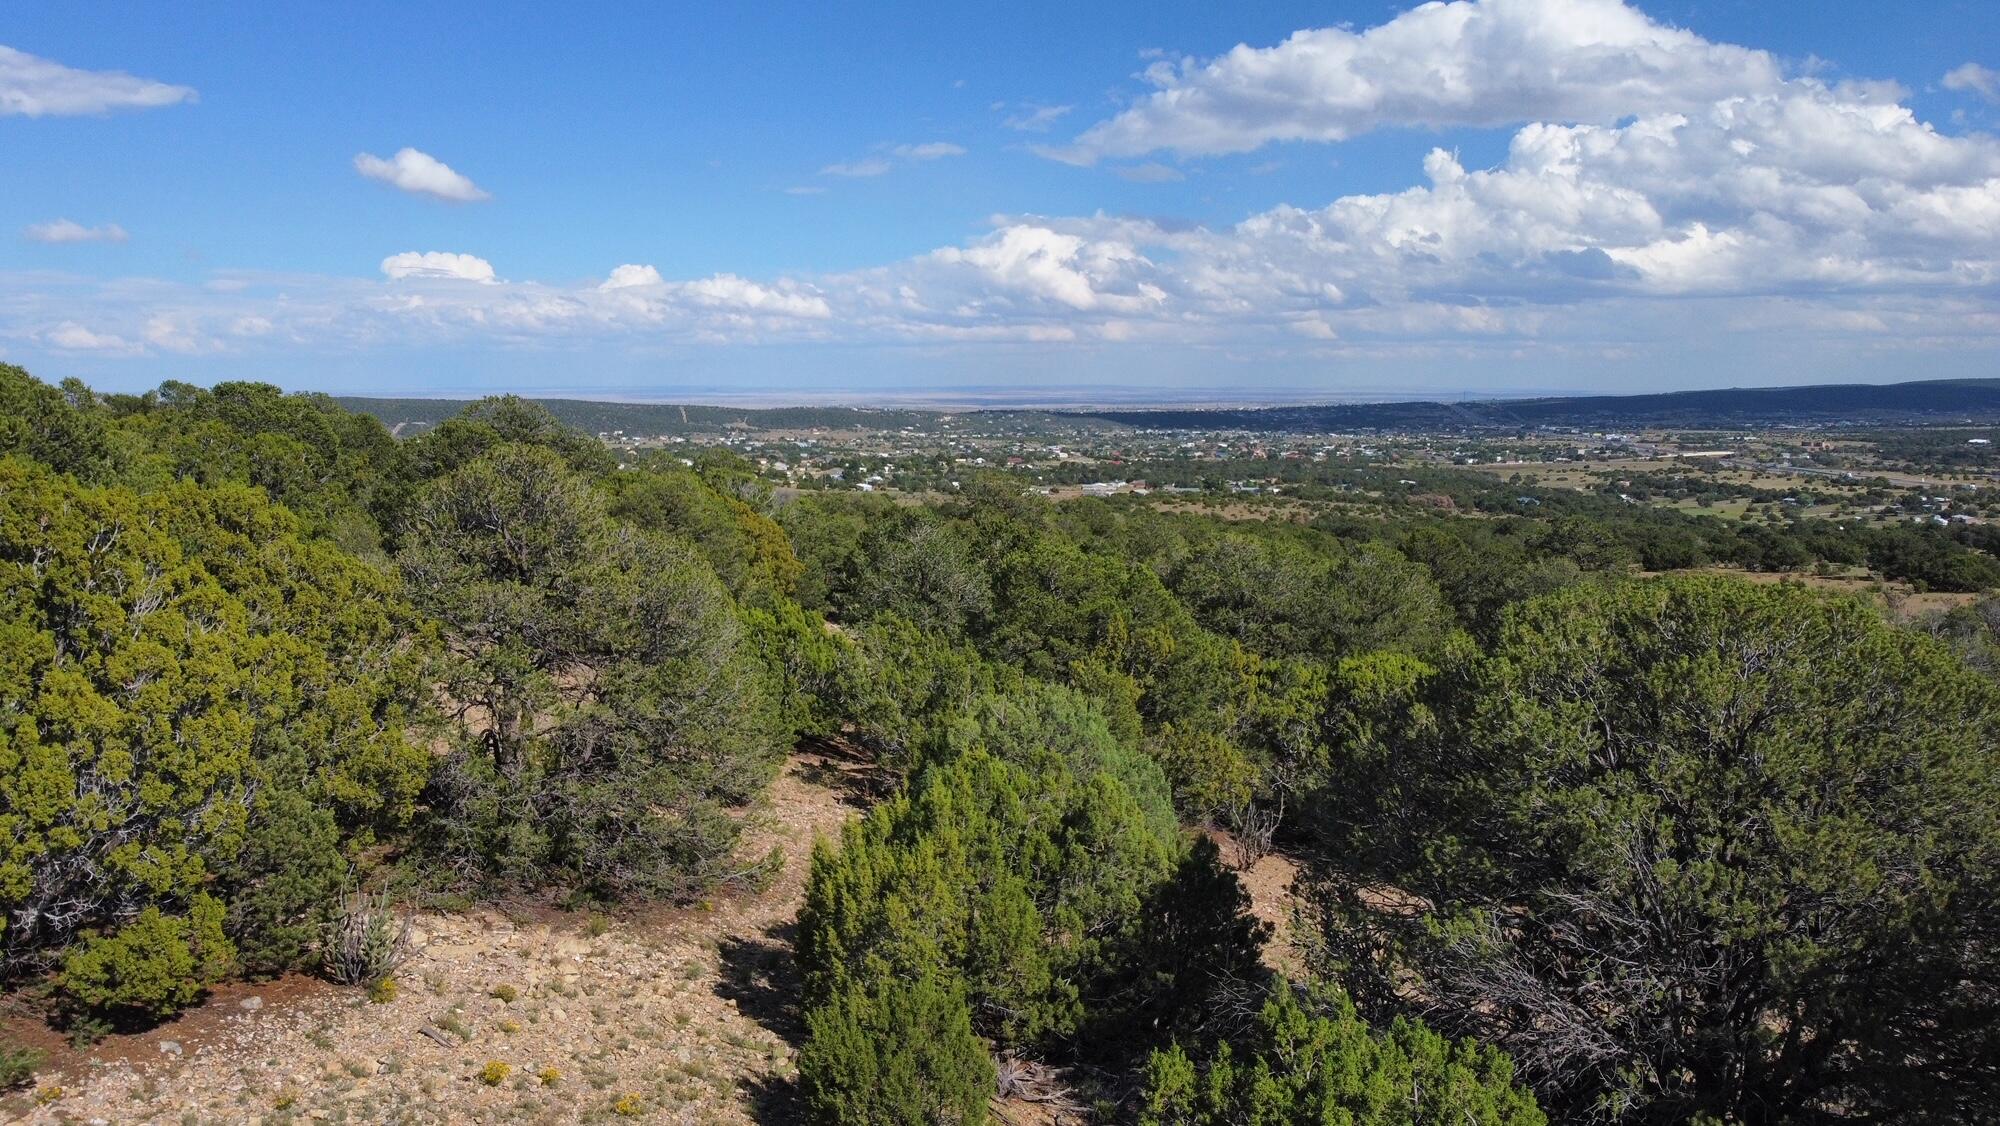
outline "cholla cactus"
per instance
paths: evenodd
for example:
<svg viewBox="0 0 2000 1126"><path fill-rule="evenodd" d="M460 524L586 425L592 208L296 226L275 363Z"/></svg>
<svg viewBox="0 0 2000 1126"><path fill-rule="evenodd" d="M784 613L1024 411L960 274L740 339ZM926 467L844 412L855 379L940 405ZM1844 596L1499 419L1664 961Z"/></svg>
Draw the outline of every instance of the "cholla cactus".
<svg viewBox="0 0 2000 1126"><path fill-rule="evenodd" d="M326 974L339 983L372 987L390 978L411 957L410 924L391 909L386 893L374 896L364 892L345 893L325 927L322 945L322 961Z"/></svg>

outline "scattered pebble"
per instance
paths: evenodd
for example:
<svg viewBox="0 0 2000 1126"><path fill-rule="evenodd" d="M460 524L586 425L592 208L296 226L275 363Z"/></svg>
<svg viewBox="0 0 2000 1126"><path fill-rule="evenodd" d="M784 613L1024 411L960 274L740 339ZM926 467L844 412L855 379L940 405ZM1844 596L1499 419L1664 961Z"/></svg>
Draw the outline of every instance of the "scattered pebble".
<svg viewBox="0 0 2000 1126"><path fill-rule="evenodd" d="M798 910L812 838L833 833L852 813L832 791L789 772L770 792L776 824L754 848L783 843L789 860L776 886L760 896L722 899L710 913L660 907L657 918L627 917L602 936L582 938L583 916L508 922L489 912L423 916L420 948L399 976L401 996L385 1004L370 1004L355 990L321 986L236 999L188 1013L145 1063L123 1055L116 1037L91 1061L37 1078L65 1090L48 1106L0 1105L0 1120L17 1111L35 1125L128 1123L338 1121L469 1122L606 1120L611 1092L642 1091L661 1122L753 1123L749 1092L790 1073L791 1048L718 989L733 975L713 972L714 949L739 943L760 976L790 961L790 951L769 936ZM553 1068L560 1081L490 1086L470 1078L488 1058L501 1058L526 1077ZM515 1006L494 1003L490 991L505 983L520 990ZM691 983L673 968L699 962L710 971Z"/></svg>

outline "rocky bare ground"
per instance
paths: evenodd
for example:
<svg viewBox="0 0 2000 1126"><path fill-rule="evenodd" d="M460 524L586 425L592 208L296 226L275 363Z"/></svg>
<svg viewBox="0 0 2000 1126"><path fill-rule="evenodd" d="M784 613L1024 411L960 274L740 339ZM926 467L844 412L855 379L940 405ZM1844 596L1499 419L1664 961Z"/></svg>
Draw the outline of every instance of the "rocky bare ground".
<svg viewBox="0 0 2000 1126"><path fill-rule="evenodd" d="M206 1004L155 1030L105 1041L87 1053L55 1053L32 1091L12 1095L0 1108L8 1120L36 1123L550 1122L641 1120L694 1123L792 1122L796 1016L789 944L812 842L855 814L860 767L835 755L796 756L772 789L748 846L761 851L780 846L787 862L773 886L761 892L721 896L710 904L590 922L587 916L490 910L416 918L417 954L399 976L399 994L388 1003L372 1004L358 992L304 977L219 990Z"/></svg>

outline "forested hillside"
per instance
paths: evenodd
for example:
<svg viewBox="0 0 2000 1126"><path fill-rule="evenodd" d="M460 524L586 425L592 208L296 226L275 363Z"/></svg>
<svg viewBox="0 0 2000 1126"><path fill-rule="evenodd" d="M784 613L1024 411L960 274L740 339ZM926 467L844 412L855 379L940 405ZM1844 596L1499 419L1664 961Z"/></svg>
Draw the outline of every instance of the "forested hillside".
<svg viewBox="0 0 2000 1126"><path fill-rule="evenodd" d="M866 763L865 810L813 848L796 925L797 1074L772 1072L787 1113L836 1124L984 1123L1054 1082L1067 1120L1157 1124L1989 1122L2000 1116L2000 615L1989 602L1906 627L1856 599L1708 574L1642 579L1631 545L1577 512L1352 524L1242 521L1091 500L1054 503L987 474L928 502L849 491L782 498L727 449L627 461L528 401L485 399L405 440L328 398L243 382L110 396L0 365L0 971L9 1006L82 1042L171 1020L224 981L310 971L396 1005L409 919L446 902L501 902L575 912L711 903L773 880L783 856L746 845L772 781L797 746L836 747ZM1273 850L1295 861L1296 960L1276 959L1235 870ZM31 1051L0 1043L7 1108L60 1112ZM605 1098L602 1114L654 1112Z"/></svg>

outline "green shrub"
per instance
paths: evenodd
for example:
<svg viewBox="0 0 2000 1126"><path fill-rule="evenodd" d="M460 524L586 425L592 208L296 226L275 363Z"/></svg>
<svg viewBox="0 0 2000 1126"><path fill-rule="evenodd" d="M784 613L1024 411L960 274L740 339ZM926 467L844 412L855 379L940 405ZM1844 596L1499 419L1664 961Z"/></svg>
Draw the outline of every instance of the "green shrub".
<svg viewBox="0 0 2000 1126"><path fill-rule="evenodd" d="M477 714L459 728L459 749L433 772L425 831L448 863L500 883L531 887L559 883L596 897L690 899L738 871L733 852L742 825L727 810L752 798L775 772L786 736L770 678L729 594L700 555L680 541L622 526L610 518L592 485L545 448L505 444L423 488L412 501L398 562L412 600L437 622L457 657L442 667L442 688L451 698L480 701ZM576 692L559 689L561 679L586 666L594 673Z"/></svg>
<svg viewBox="0 0 2000 1126"><path fill-rule="evenodd" d="M995 1071L986 1048L972 1032L970 1012L964 995L929 976L912 980L884 977L867 988L849 987L807 1013L808 1042L800 1054L799 1065L809 1118L827 1126L867 1123L877 1126L968 1126L986 1121L988 1097L994 1092Z"/></svg>
<svg viewBox="0 0 2000 1126"><path fill-rule="evenodd" d="M0 1045L0 1091L8 1091L28 1084L43 1061L44 1053L35 1048Z"/></svg>
<svg viewBox="0 0 2000 1126"><path fill-rule="evenodd" d="M1225 1041L1199 1068L1179 1045L1154 1053L1147 1067L1140 1126L1235 1126L1242 1123L1347 1123L1353 1126L1415 1126L1429 1122L1467 1126L1545 1126L1547 1119L1526 1090L1515 1084L1511 1060L1497 1050L1467 1041L1456 1044L1419 1025L1399 1019L1386 1034L1369 1030L1345 994L1333 989L1315 991L1303 1003L1289 984L1282 984L1265 1004L1253 1032L1238 1046Z"/></svg>
<svg viewBox="0 0 2000 1126"><path fill-rule="evenodd" d="M334 903L351 873L340 849L341 833L333 812L295 789L267 788L253 808L251 826L241 852L221 869L221 883L229 899L228 929L244 969L255 974L275 974L307 966L317 951L329 904Z"/></svg>
<svg viewBox="0 0 2000 1126"><path fill-rule="evenodd" d="M196 1001L206 987L233 969L234 948L222 931L222 903L205 895L197 895L188 917L169 916L150 906L133 922L107 937L92 936L70 951L64 960L60 983L65 994L94 1010L125 1011L157 1017L169 1015Z"/></svg>
<svg viewBox="0 0 2000 1126"><path fill-rule="evenodd" d="M89 397L81 385L67 380L60 390L42 383L18 366L0 363L0 455L20 454L86 480L104 475L115 462L112 448L99 413L78 407L76 400Z"/></svg>
<svg viewBox="0 0 2000 1126"><path fill-rule="evenodd" d="M978 749L921 774L911 794L877 807L866 820L846 828L841 849L816 849L801 921L800 953L808 1006L824 1003L848 986L886 974L962 979L985 1034L1014 1044L1073 1032L1081 1016L1079 983L1100 975L1111 940L1138 919L1145 892L1164 878L1180 845L1169 817L1150 816L1108 773L1077 777L1054 754L1043 754L1024 770Z"/></svg>
<svg viewBox="0 0 2000 1126"><path fill-rule="evenodd" d="M309 947L327 887L344 871L342 847L407 819L429 764L427 751L408 737L410 703L429 647L395 594L394 578L305 533L305 522L199 455L220 432L189 444L187 464L133 471L149 487L87 487L27 461L0 459L0 846L0 977L34 973L78 955L67 976L86 994L133 996L118 1008L172 1009L202 983L199 975L171 987L141 980L179 972L168 925L149 920L128 940L115 937L150 908L168 918L184 914L198 892L225 904L223 927L246 969L264 974L296 966ZM122 450L159 434L120 434Z"/></svg>
<svg viewBox="0 0 2000 1126"><path fill-rule="evenodd" d="M1427 1023L1497 1044L1535 1079L1541 1103L1564 1118L1631 1123L1858 1118L1984 1124L2000 1113L1989 1069L2000 1019L1995 903L2000 903L2000 691L1933 640L1894 626L1863 601L1710 576L1581 586L1509 610L1488 653L1353 683L1347 698L1333 785L1311 808L1333 827L1318 852L1339 868L1317 885L1347 986L1370 1012L1391 1012L1419 980ZM1401 888L1410 911L1371 909L1356 888Z"/></svg>

